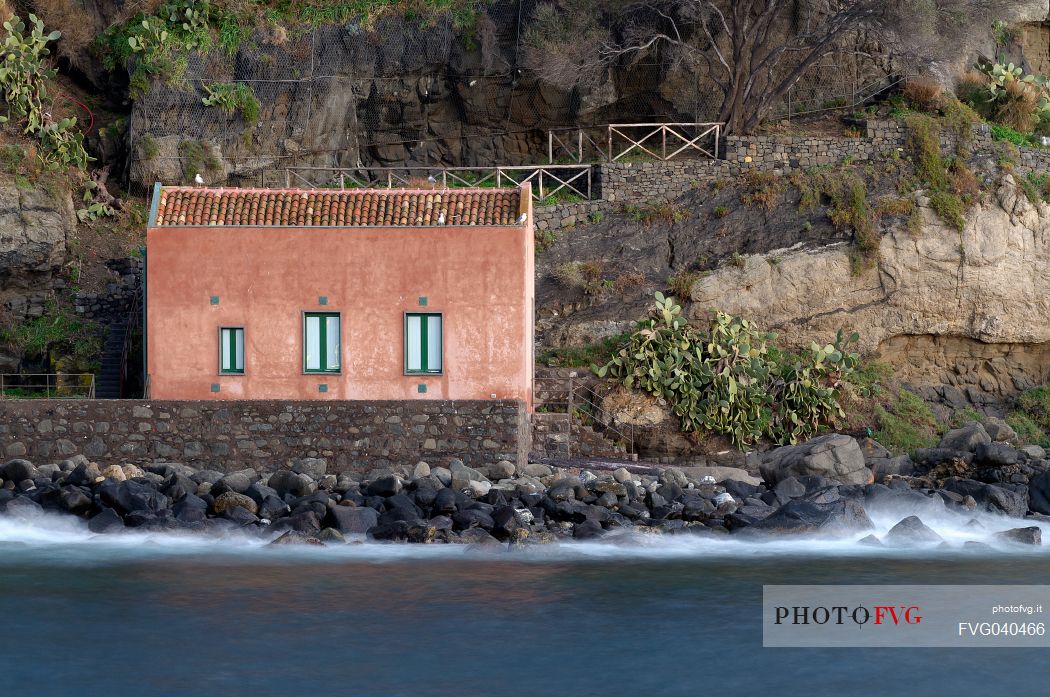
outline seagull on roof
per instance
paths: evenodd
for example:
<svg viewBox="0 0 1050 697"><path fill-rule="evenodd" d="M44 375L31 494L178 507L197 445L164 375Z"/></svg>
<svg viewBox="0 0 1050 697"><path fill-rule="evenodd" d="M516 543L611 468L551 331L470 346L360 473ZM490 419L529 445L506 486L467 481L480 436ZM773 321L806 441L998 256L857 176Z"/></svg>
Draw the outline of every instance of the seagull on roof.
<svg viewBox="0 0 1050 697"><path fill-rule="evenodd" d="M440 225L444 225L446 220L444 211L441 211L437 219L437 224Z"/></svg>
<svg viewBox="0 0 1050 697"><path fill-rule="evenodd" d="M196 173L194 179L194 183L198 186L203 186L205 183L200 173Z"/></svg>
<svg viewBox="0 0 1050 697"><path fill-rule="evenodd" d="M528 214L527 213L523 213L518 217L517 221L517 225L524 225L526 222L528 218Z"/></svg>
<svg viewBox="0 0 1050 697"><path fill-rule="evenodd" d="M437 181L435 177L431 174L432 175L428 175L427 181L431 184L437 184Z"/></svg>

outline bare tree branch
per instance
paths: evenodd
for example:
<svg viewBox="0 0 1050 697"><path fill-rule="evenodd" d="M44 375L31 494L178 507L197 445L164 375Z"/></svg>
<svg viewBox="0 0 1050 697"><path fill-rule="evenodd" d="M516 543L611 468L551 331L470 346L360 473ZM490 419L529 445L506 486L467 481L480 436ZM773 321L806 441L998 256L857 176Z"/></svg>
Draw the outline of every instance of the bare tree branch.
<svg viewBox="0 0 1050 697"><path fill-rule="evenodd" d="M753 129L821 58L837 51L852 34L873 37L902 56L929 53L932 47L946 45L977 26L987 27L988 18L1009 10L1010 0L772 0L547 0L538 12L540 32L530 29L530 45L537 46L535 70L542 76L555 74L580 86L599 71L629 65L641 54L656 55L666 70L694 69L709 78L724 95L718 113L730 133ZM561 32L564 49L559 56L556 41L549 38ZM593 20L597 13L610 20L602 27ZM572 21L583 21L582 29L565 29ZM566 12L550 13L552 7L564 8Z"/></svg>

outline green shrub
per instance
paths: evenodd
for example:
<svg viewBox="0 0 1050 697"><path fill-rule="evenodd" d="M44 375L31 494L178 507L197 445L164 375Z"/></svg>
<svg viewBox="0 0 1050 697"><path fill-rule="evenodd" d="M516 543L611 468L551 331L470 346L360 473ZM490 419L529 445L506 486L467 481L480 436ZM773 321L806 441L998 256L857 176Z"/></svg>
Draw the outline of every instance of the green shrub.
<svg viewBox="0 0 1050 697"><path fill-rule="evenodd" d="M230 114L239 113L247 124L254 124L258 119L260 104L250 86L246 83L215 83L203 86L207 95L201 100L203 104L210 107L215 106Z"/></svg>
<svg viewBox="0 0 1050 697"><path fill-rule="evenodd" d="M1050 441L1045 430L1029 415L1021 411L1013 411L1007 415L1006 420L1007 424L1016 432L1020 441L1027 444L1035 444L1045 447L1050 447Z"/></svg>
<svg viewBox="0 0 1050 697"><path fill-rule="evenodd" d="M759 205L770 211L776 207L785 188L785 182L784 178L772 172L757 170L751 170L738 177L738 183L745 192L741 197L741 203L751 206Z"/></svg>
<svg viewBox="0 0 1050 697"><path fill-rule="evenodd" d="M851 255L851 264L855 275L877 262L881 236L875 224L878 212L873 212L867 200L867 188L864 180L852 171L839 169L831 171L821 170L792 175L789 180L799 191L799 211L811 211L817 209L825 199L830 199L828 214L834 226L842 232L852 232L854 237L854 251ZM808 220L803 226L806 231L813 229Z"/></svg>
<svg viewBox="0 0 1050 697"><path fill-rule="evenodd" d="M562 285L568 288L576 288L582 290L585 294L595 296L602 295L604 291L609 289L602 278L603 266L602 262L598 260L568 262L555 267L552 271L554 278Z"/></svg>
<svg viewBox="0 0 1050 697"><path fill-rule="evenodd" d="M73 312L52 302L48 304L42 316L29 319L18 325L0 329L0 343L27 357L35 358L46 357L51 353L59 353L70 356L78 364L89 366L96 365L101 353L102 343L97 324L76 316Z"/></svg>
<svg viewBox="0 0 1050 697"><path fill-rule="evenodd" d="M1020 147L1029 145L1029 140L1027 136L1007 126L1000 124L993 124L991 127L991 132L993 139L1008 142Z"/></svg>
<svg viewBox="0 0 1050 697"><path fill-rule="evenodd" d="M916 174L929 195L931 208L945 224L959 230L964 229L966 208L975 198L972 189L977 183L971 172L961 164L949 167L941 153L940 142L940 122L925 115L911 114L907 119L910 133L908 142L915 162ZM965 190L967 201L960 194L960 187Z"/></svg>
<svg viewBox="0 0 1050 697"><path fill-rule="evenodd" d="M879 361L872 360L861 366L856 367L849 375L846 381L855 392L864 397L877 396L882 390L882 384L892 375L893 369L889 364Z"/></svg>
<svg viewBox="0 0 1050 697"><path fill-rule="evenodd" d="M875 412L877 427L874 438L893 453L911 453L920 448L933 447L939 442L939 436L943 428L925 401L920 397L903 389L899 389L894 402L887 407L876 405Z"/></svg>
<svg viewBox="0 0 1050 697"><path fill-rule="evenodd" d="M556 234L550 230L539 230L537 229L534 234L535 248L536 253L541 253L546 251L552 247L557 240Z"/></svg>
<svg viewBox="0 0 1050 697"><path fill-rule="evenodd" d="M206 171L213 172L218 171L222 168L222 164L210 147L202 141L189 140L179 142L178 151L182 160L182 167L184 175L187 181L192 181L196 175Z"/></svg>
<svg viewBox="0 0 1050 697"><path fill-rule="evenodd" d="M552 275L558 283L568 288L574 288L583 289L585 282L582 267L580 262L568 262L552 268Z"/></svg>
<svg viewBox="0 0 1050 697"><path fill-rule="evenodd" d="M14 174L18 172L24 163L26 155L25 151L20 145L14 144L10 144L0 147L0 163L2 163L3 169L9 174Z"/></svg>
<svg viewBox="0 0 1050 697"><path fill-rule="evenodd" d="M947 190L949 186L947 168L942 156L940 144L940 123L932 117L919 114L910 114L906 120L909 130L908 145L915 162L916 172L919 178L927 187L937 190Z"/></svg>
<svg viewBox="0 0 1050 697"><path fill-rule="evenodd" d="M603 361L621 345L628 338L630 334L620 334L605 338L593 343L581 346L562 347L552 348L539 352L537 356L537 361L544 365L559 367L588 368L594 364Z"/></svg>
<svg viewBox="0 0 1050 697"><path fill-rule="evenodd" d="M468 44L472 44L478 28L477 3L471 0L294 0L275 3L268 0L168 0L162 3L145 3L150 10L137 12L122 23L111 26L95 42L106 69L130 68L131 95L145 94L152 79L176 81L182 78L187 66L187 55L194 50L207 51L216 44L227 55L233 55L249 37L261 19L287 33L283 25L300 29L326 25L355 25L355 29L370 30L380 16L398 14L423 26L431 26L438 17L446 16Z"/></svg>
<svg viewBox="0 0 1050 697"><path fill-rule="evenodd" d="M1018 410L1026 414L1042 429L1050 431L1050 384L1023 391L1017 398L1016 403Z"/></svg>
<svg viewBox="0 0 1050 697"><path fill-rule="evenodd" d="M981 414L971 407L967 407L953 413L951 417L950 424L951 428L958 428L969 422L980 422L984 420Z"/></svg>
<svg viewBox="0 0 1050 697"><path fill-rule="evenodd" d="M1018 185L1032 204L1041 202L1045 198L1050 201L1050 174L1030 172L1017 179Z"/></svg>
<svg viewBox="0 0 1050 697"><path fill-rule="evenodd" d="M148 161L156 157L159 153L159 147L156 141L151 135L147 133L142 136L139 140L142 154L142 159Z"/></svg>
<svg viewBox="0 0 1050 697"><path fill-rule="evenodd" d="M960 197L950 191L936 190L930 194L930 207L944 223L956 229L961 231L965 224L965 205Z"/></svg>
<svg viewBox="0 0 1050 697"><path fill-rule="evenodd" d="M712 431L729 437L739 447L766 437L778 443L794 443L843 415L838 399L840 386L857 365L857 356L845 349L860 338L855 334L847 338L840 331L833 343L823 346L814 343L800 356L782 352L772 345L775 335L761 332L748 321L718 311L705 329L693 327L681 315L681 307L659 293L649 319L641 324L605 365L592 368L601 377L609 376L628 388L639 389L668 401L686 433Z"/></svg>

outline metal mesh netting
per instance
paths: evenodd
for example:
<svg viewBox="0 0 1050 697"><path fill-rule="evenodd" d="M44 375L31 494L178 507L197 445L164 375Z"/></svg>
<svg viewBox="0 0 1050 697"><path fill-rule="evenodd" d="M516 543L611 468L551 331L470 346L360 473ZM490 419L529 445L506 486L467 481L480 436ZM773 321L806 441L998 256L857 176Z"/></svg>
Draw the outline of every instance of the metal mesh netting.
<svg viewBox="0 0 1050 697"><path fill-rule="evenodd" d="M185 75L173 83L157 82L135 102L132 115L129 184L190 182L198 173L211 184L278 185L285 180L284 168L298 166L354 168L420 165L478 166L544 163L549 128L622 122L677 121L711 121L716 115L721 94L700 75L668 75L654 58L632 63L632 80L619 79L588 96L543 84L522 67L524 37L538 0L502 0L478 3L479 18L474 32L458 32L448 16L424 23L387 15L367 28L353 22L284 36L261 28L231 56L217 49L206 55L191 54ZM877 67L856 57L845 69L835 56L808 73L785 100L781 115L799 114L840 95L853 95ZM239 114L203 105L206 84L247 83L260 103L258 119L250 124Z"/></svg>
<svg viewBox="0 0 1050 697"><path fill-rule="evenodd" d="M789 91L772 115L779 118L791 118L830 109L853 106L862 103L884 87L891 79L891 72L877 56L861 51L842 51L828 55L807 71Z"/></svg>
<svg viewBox="0 0 1050 697"><path fill-rule="evenodd" d="M232 57L216 50L206 55L191 55L185 75L175 83L156 83L133 105L130 181L148 185L153 181L188 181L200 173L209 183L258 184L283 176L282 168L303 164L338 167L401 165L511 165L543 161L548 127L607 122L611 112L636 114L641 120L693 118L704 102L697 89L661 94L648 83L635 92L616 95L615 104L589 110L576 94L545 86L521 67L523 34L539 0L480 2L477 29L468 37L457 31L448 17L424 24L388 15L367 28L355 24L321 27L298 35L275 37L260 29ZM241 116L203 105L204 84L242 82L250 86L261 106L257 122L248 125Z"/></svg>

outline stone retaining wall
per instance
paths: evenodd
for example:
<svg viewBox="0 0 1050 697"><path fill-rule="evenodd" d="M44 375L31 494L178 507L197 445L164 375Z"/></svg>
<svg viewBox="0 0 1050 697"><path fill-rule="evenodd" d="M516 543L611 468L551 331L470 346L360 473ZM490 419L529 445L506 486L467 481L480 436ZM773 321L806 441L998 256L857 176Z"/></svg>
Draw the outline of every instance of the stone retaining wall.
<svg viewBox="0 0 1050 697"><path fill-rule="evenodd" d="M83 317L108 323L125 319L137 294L141 293L142 271L142 260L137 258L111 260L107 265L114 274L114 280L107 285L105 290L99 293L80 292L76 295L75 302L76 312Z"/></svg>
<svg viewBox="0 0 1050 697"><path fill-rule="evenodd" d="M597 200L539 207L534 207L535 227L536 231L554 230L573 227L578 224L592 223L600 220L599 216L618 209L619 205L610 201Z"/></svg>
<svg viewBox="0 0 1050 697"><path fill-rule="evenodd" d="M531 428L522 401L245 401L29 400L0 402L0 448L6 457L25 457L37 464L56 462L80 453L101 464L175 462L227 472L253 466L259 470L285 467L297 458L316 457L326 459L329 473L366 471L378 467L423 461L440 466L457 457L471 467L506 459L524 467L529 453Z"/></svg>
<svg viewBox="0 0 1050 697"><path fill-rule="evenodd" d="M651 200L666 200L675 198L704 182L729 175L734 169L729 162L722 160L700 159L647 162L607 163L597 166L602 200L617 202L637 202Z"/></svg>

